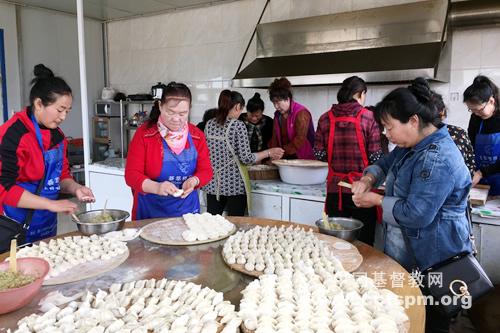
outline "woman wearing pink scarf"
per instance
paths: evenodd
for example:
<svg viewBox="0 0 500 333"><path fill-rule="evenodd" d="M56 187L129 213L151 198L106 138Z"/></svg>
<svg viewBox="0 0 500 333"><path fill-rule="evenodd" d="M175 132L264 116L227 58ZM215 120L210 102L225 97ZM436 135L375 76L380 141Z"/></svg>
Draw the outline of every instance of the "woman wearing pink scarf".
<svg viewBox="0 0 500 333"><path fill-rule="evenodd" d="M268 147L279 147L283 148L285 152L283 158L290 159L315 159L313 151L315 133L311 114L306 107L294 101L292 97L291 84L286 78L274 79L269 89L269 96L276 110L274 120L273 134Z"/></svg>
<svg viewBox="0 0 500 333"><path fill-rule="evenodd" d="M186 213L198 213L200 208L197 189L209 182L213 174L210 162L208 149L203 132L194 125L188 122L188 117L191 106L191 94L189 89L185 84L172 82L164 87L162 96L151 112L149 121L139 128L131 141L125 172L125 180L132 189L134 195L133 214L133 220L140 219L181 216Z"/></svg>

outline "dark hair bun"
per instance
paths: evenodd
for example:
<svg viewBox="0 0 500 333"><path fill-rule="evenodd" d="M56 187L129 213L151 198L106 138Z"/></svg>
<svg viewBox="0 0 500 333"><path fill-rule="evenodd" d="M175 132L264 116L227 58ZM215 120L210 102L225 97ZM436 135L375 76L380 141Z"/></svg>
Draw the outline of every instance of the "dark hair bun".
<svg viewBox="0 0 500 333"><path fill-rule="evenodd" d="M34 75L36 79L44 79L54 77L54 73L48 68L42 64L37 64L34 68Z"/></svg>
<svg viewBox="0 0 500 333"><path fill-rule="evenodd" d="M486 77L482 75L479 75L475 77L473 81L473 84L489 84L490 82L490 80Z"/></svg>
<svg viewBox="0 0 500 333"><path fill-rule="evenodd" d="M420 77L413 80L408 88L417 99L420 103L424 103L425 104L431 102L432 98L432 92L428 83L426 79Z"/></svg>
<svg viewBox="0 0 500 333"><path fill-rule="evenodd" d="M291 91L291 84L289 80L287 78L283 77L281 78L276 78L271 85L271 88L278 89L288 90Z"/></svg>
<svg viewBox="0 0 500 333"><path fill-rule="evenodd" d="M260 94L257 92L255 92L254 96L251 98L256 99L260 99Z"/></svg>

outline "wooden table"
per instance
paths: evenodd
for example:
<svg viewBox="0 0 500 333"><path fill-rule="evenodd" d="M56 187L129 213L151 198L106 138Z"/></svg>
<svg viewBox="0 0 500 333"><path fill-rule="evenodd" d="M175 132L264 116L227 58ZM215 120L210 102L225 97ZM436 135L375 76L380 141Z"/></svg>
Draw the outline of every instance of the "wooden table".
<svg viewBox="0 0 500 333"><path fill-rule="evenodd" d="M234 304L239 304L241 297L241 292L254 278L232 270L224 263L221 253L222 247L225 240L207 244L188 246L161 246L138 238L128 243L130 256L123 264L111 271L96 277L81 281L55 286L44 286L41 291L30 304L21 309L11 313L0 316L0 328L16 328L17 321L23 317L32 313L37 312L39 300L51 291L58 290L67 295L71 295L85 289L95 292L99 289L108 289L111 284L115 282L123 283L128 281L154 278L159 279L164 278L188 280L214 289L223 292L225 299L230 301ZM403 297L418 297L423 296L418 288L408 286L409 274L396 262L381 252L361 242L354 242L363 257L363 263L354 273L366 273L373 278L375 272L387 279L386 288ZM249 229L255 225L268 226L290 225L290 222L247 217L229 217L228 219L242 229ZM407 312L411 322L410 333L424 333L425 323L425 309L422 304L410 306ZM393 274L400 274L405 278L403 287L392 286L389 278ZM141 227L157 220L156 219L127 222L127 227ZM74 232L54 237L55 238L81 234ZM7 253L0 256L0 262L7 258ZM315 227L303 226L317 231Z"/></svg>

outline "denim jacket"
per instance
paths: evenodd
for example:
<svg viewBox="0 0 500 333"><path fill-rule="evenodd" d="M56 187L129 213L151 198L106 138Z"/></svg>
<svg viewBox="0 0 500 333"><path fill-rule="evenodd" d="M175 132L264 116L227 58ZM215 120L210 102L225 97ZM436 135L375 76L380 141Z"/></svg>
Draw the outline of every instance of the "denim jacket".
<svg viewBox="0 0 500 333"><path fill-rule="evenodd" d="M446 125L442 124L436 131L422 140L412 149L398 147L375 164L366 168L364 172L373 174L377 180L375 186L379 186L385 181L385 195L382 203L383 213L383 224L385 232L384 252L393 258L409 271L416 268L412 254L407 249L402 233L405 232L415 255L418 268L424 270L457 254L472 251L472 245L469 239L469 227L466 215L467 200L471 185L471 178L462 156L449 134Z"/></svg>

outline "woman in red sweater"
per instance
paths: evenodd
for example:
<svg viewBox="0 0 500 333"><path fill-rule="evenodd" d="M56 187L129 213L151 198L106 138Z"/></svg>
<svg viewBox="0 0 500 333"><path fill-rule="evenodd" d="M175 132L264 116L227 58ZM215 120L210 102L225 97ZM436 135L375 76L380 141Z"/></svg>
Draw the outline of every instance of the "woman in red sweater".
<svg viewBox="0 0 500 333"><path fill-rule="evenodd" d="M75 182L71 176L67 156L67 141L59 126L65 119L71 109L72 101L72 93L71 89L62 78L54 76L51 70L40 64L34 67L35 78L30 93L30 106L17 113L0 127L0 213L20 223L30 223L27 231L18 238L18 243L31 242L56 235L57 227L57 212L73 213L77 208L76 204L68 200L57 200L60 192L74 194L81 202L94 202L94 197L90 189Z"/></svg>
<svg viewBox="0 0 500 333"><path fill-rule="evenodd" d="M132 212L133 219L140 219L181 216L186 213L198 213L200 208L197 189L209 182L213 174L204 133L194 125L187 122L192 100L190 89L184 84L172 82L164 87L161 100L155 104L151 112L149 121L140 127L135 134L130 144L125 171L125 181L132 189L134 196L134 200Z"/></svg>

